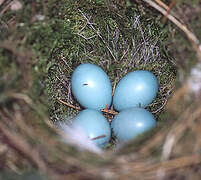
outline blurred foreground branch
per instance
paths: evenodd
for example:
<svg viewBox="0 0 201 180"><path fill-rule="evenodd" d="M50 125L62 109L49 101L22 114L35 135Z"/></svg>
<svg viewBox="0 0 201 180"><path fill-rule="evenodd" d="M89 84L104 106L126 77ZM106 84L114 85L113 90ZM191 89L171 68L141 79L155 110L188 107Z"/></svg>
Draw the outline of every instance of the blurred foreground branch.
<svg viewBox="0 0 201 180"><path fill-rule="evenodd" d="M201 62L201 45L198 39L193 32L190 31L185 24L183 24L177 19L173 15L169 14L169 10L168 9L164 9L164 5L162 8L161 4L158 4L154 2L151 0L142 0L147 3L151 6L157 10L165 16L178 27L185 33L187 37L190 41L193 47L197 54L197 56L200 62Z"/></svg>

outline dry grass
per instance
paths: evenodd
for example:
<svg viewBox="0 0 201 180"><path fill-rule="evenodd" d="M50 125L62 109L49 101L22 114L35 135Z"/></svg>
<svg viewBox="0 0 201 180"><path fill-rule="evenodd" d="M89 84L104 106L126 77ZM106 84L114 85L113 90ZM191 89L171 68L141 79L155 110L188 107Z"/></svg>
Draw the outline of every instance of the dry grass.
<svg viewBox="0 0 201 180"><path fill-rule="evenodd" d="M149 134L134 141L114 152L109 150L101 155L83 151L79 151L77 148L67 145L60 140L61 133L47 117L46 113L42 110L43 106L40 101L33 102L27 93L32 87L32 83L28 82L32 80L32 75L29 68L32 63L26 63L31 61L32 57L20 54L23 51L16 51L17 47L6 40L0 47L6 49L15 54L19 73L25 83L24 87L17 89L10 87L11 75L3 76L1 81L6 83L0 86L1 93L0 98L0 171L8 170L15 173L14 179L18 175L22 175L25 170L36 169L39 173L49 178L46 179L148 179L155 179L159 180L172 179L200 179L201 175L200 171L201 159L201 142L200 138L201 126L201 110L200 95L199 91L193 94L187 81L182 82L179 88L175 90L174 95L167 101L166 118L167 122L160 126L152 133L150 138L148 138ZM171 10L175 1L172 1L172 5L169 7L159 0L153 1L149 1L143 0L159 11L168 19L174 23L185 32L196 53L199 61L201 60L199 44L198 38L183 24L178 21L176 13ZM108 50L111 59L117 59L113 49L108 42L101 37L97 30L94 30L95 34L102 40ZM124 59L128 54L128 46L126 45L120 59ZM3 4L5 9L0 11L2 13L8 10L8 3L0 0L0 5ZM65 96L68 103L74 102L69 91ZM60 76L57 82L66 83ZM85 22L93 29L92 22ZM79 32L80 37L86 39L86 37ZM80 108L76 103L70 109L76 107ZM61 60L66 66L66 61ZM127 62L130 67L132 62ZM150 57L146 56L147 58L147 63ZM107 63L103 62L102 67ZM71 77L64 77L68 80ZM92 35L89 39L94 39ZM67 84L67 89L71 89ZM164 95L168 91L163 91ZM71 66L68 70L72 71ZM116 76L119 78L123 75ZM56 98L55 94L52 98Z"/></svg>

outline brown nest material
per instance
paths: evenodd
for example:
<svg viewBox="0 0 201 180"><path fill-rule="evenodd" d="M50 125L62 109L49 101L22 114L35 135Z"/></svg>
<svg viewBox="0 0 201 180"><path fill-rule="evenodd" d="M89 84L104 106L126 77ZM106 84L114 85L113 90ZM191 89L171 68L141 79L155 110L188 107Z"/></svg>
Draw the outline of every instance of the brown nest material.
<svg viewBox="0 0 201 180"><path fill-rule="evenodd" d="M52 87L58 90L56 94L52 94L49 100L54 100L54 104L50 104L52 122L47 115L47 109L48 101L44 98L51 90L46 94L42 83L35 84L37 71L39 61L34 60L38 56L33 54L29 47L23 46L27 37L21 36L15 39L16 33L8 38L14 27L18 17L11 14L11 18L7 26L1 26L5 31L6 36L1 38L0 51L1 55L0 80L0 172L0 179L27 179L31 178L36 179L114 179L200 179L201 175L201 158L200 154L201 150L201 143L200 139L201 125L200 79L193 69L187 79L180 82L172 97L168 100L165 113L161 114L160 108L163 101L160 101L168 98L173 85L168 86L168 90L161 86L161 96L156 100L157 106L153 104L149 107L152 112L156 111L162 120L156 129L116 150L107 150L102 154L98 154L78 149L76 146L72 146L65 143L61 140L62 137L69 138L61 131L55 127L53 121L60 119L61 112L65 113L69 116L79 112L70 106L64 110L64 106L59 103L57 98L64 97L65 101L76 107L80 108L70 94L70 90L69 79L74 67L81 63L77 60L75 64L70 64L74 61L65 61L61 51L58 58L64 65L65 71L55 64L46 64L49 74L54 66L59 73L51 77ZM200 50L198 46L197 38L182 24L178 24L178 19L174 19L170 8L159 1L149 1L143 0L160 11L166 12L165 17L177 24L185 32L197 54L198 59L200 62ZM110 74L113 78L117 77L116 82L126 73L132 69L125 68L120 75L121 69L115 73L119 75ZM112 65L109 61L102 61L101 67L108 72ZM91 57L88 50L82 48L84 53L80 55L84 63L87 57ZM3 14L8 11L8 6L9 2L0 1L0 3L5 9L0 11ZM117 9L110 4L106 12L112 13L111 11ZM37 8L36 4L32 3L31 7L33 15ZM113 52L108 54L102 53L112 59ZM92 36L98 31L94 31L87 34ZM160 77L159 68L154 72ZM50 76L42 76L42 79L47 80ZM114 1L124 7L126 4ZM46 11L46 2L45 0L43 10ZM87 42L83 38L80 45ZM126 51L127 44L121 47ZM81 26L86 22L81 19ZM36 96L33 95L36 89L38 90ZM51 57L57 51L52 51ZM120 54L123 60L125 54ZM69 73L67 77L65 75L66 70ZM88 26L93 25L91 20ZM129 67L130 62L125 61ZM79 5L82 1L75 2ZM100 37L97 38L104 44ZM195 84L199 86L191 88ZM37 88L43 87L41 91ZM6 30L11 27L11 31ZM63 109L58 108L62 105ZM145 64L143 60L142 66ZM35 68L34 72L31 70Z"/></svg>

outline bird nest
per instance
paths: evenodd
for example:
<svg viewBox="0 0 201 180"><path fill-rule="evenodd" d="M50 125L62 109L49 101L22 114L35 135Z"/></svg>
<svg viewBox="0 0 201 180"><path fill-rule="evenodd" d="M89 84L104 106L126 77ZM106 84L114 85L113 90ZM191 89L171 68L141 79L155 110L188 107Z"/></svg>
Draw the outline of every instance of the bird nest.
<svg viewBox="0 0 201 180"><path fill-rule="evenodd" d="M137 5L130 5L115 1L111 2L105 1L80 1L76 2L64 0L56 1L36 3L25 3L17 10L9 9L9 2L3 1L2 5L4 9L0 29L3 29L4 36L0 36L1 41L0 48L0 71L1 75L0 82L0 164L1 173L0 178L23 179L33 178L38 179L151 179L195 179L200 177L200 165L201 161L200 154L201 145L200 140L201 114L199 97L200 87L200 81L199 76L200 68L199 64L188 73L188 78L176 80L177 71L182 71L181 65L177 70L175 64L176 60L171 57L167 49L168 33L165 29L152 15L159 14L152 9L147 11L145 4L137 1ZM64 139L71 140L70 135L66 134L57 127L58 122L67 121L79 113L82 108L72 95L70 82L73 71L79 64L87 62L98 65L108 74L114 91L116 85L123 76L132 71L141 69L153 72L159 81L159 91L155 100L146 108L153 113L157 120L157 127L151 131L126 144L118 149L114 148L115 141L101 154L93 153L78 144L66 144ZM152 1L148 1L149 5L162 8L166 13L168 7L162 3L157 4ZM117 112L111 107L110 111L106 110L107 119L111 120ZM199 51L191 34L188 36L199 56ZM172 14L169 19L174 20ZM185 32L189 34L188 28Z"/></svg>
<svg viewBox="0 0 201 180"><path fill-rule="evenodd" d="M157 98L146 108L158 117L161 112L162 112L173 89L176 76L176 68L171 58L162 52L163 45L161 44L160 33L154 29L156 25L152 22L141 22L142 17L134 12L124 17L115 17L113 14L105 12L103 9L99 9L100 12L96 15L86 13L78 9L77 14L78 12L79 17L76 28L75 33L77 40L73 46L74 50L71 57L65 55L65 52L61 52L57 55L56 60L52 57L53 61L55 61L49 69L49 78L50 100L55 102L51 111L51 116L53 121L60 121L63 117L61 116L70 117L78 112L74 110L82 110L82 108L77 102L73 96L71 90L71 76L75 68L82 63L92 63L101 67L108 75L111 81L113 88L113 92L114 92L116 85L123 76L132 71L137 70L147 70L153 72L159 81L159 90ZM111 109L107 112L111 115L111 119L116 113L111 106ZM99 16L101 16L101 21Z"/></svg>

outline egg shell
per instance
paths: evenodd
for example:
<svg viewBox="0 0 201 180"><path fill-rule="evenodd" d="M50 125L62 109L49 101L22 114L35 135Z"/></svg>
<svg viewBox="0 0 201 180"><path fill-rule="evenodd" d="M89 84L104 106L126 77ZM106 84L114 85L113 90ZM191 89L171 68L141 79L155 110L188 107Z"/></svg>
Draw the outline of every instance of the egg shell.
<svg viewBox="0 0 201 180"><path fill-rule="evenodd" d="M111 126L113 130L114 135L116 136L119 141L119 142L123 142L128 141L145 132L156 126L156 121L153 115L148 111L142 108L132 108L121 111L118 115L116 115L112 121Z"/></svg>
<svg viewBox="0 0 201 180"><path fill-rule="evenodd" d="M109 142L111 135L111 128L108 122L101 112L97 110L91 109L86 109L82 111L74 118L72 125L73 125L73 127L82 129L90 139L94 139L95 140L91 140L99 147L103 147Z"/></svg>
<svg viewBox="0 0 201 180"><path fill-rule="evenodd" d="M118 111L120 111L124 109L135 107L145 107L152 102L155 97L156 97L158 90L158 81L154 74L148 71L144 70L138 70L129 73L122 78L117 85L115 91L113 99L114 108Z"/></svg>
<svg viewBox="0 0 201 180"><path fill-rule="evenodd" d="M86 108L95 109L99 110L105 108L110 106L112 101L112 87L109 78L105 72L99 67L93 64L85 63L87 64L82 64L77 67L74 71L72 75L71 83L72 87L72 92L74 96L81 105Z"/></svg>

